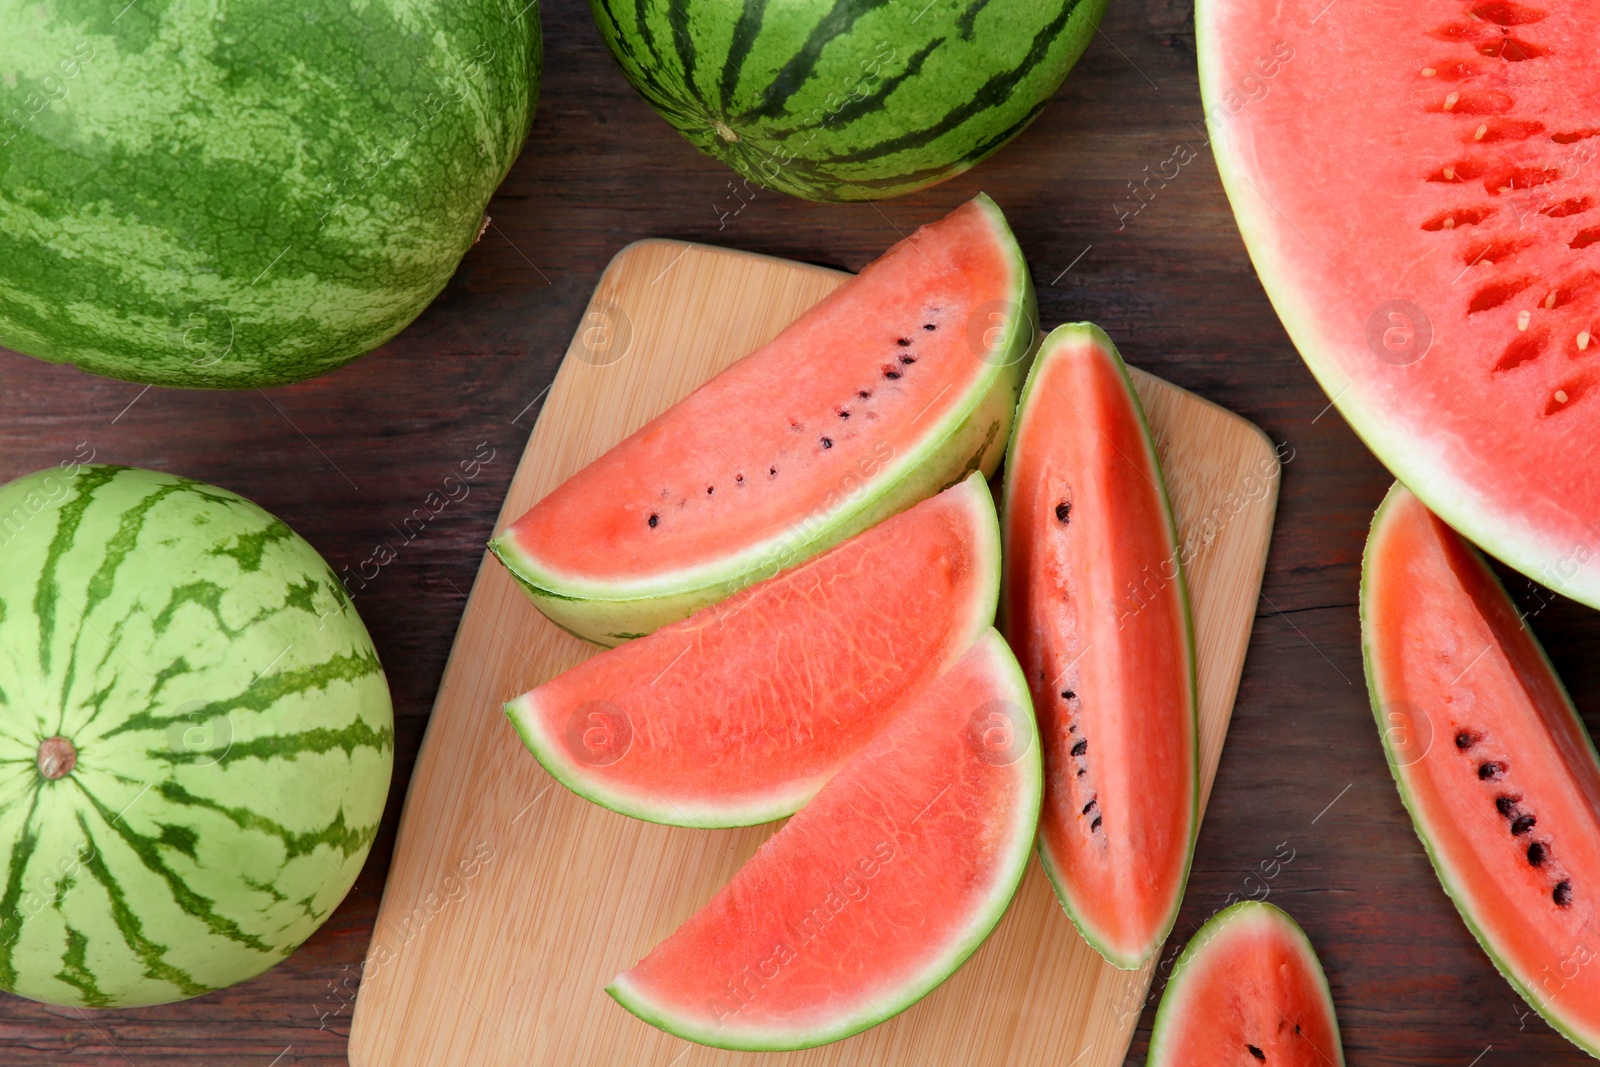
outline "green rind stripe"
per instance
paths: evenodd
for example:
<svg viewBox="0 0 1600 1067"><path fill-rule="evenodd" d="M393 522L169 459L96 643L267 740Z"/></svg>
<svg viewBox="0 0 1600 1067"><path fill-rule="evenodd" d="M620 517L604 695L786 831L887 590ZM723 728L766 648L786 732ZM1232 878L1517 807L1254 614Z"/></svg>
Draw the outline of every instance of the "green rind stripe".
<svg viewBox="0 0 1600 1067"><path fill-rule="evenodd" d="M786 113L789 100L811 79L823 50L831 42L849 32L860 17L869 11L883 6L891 0L837 0L834 6L813 28L800 48L772 79L762 96L759 104L736 117L743 122L779 117Z"/></svg>
<svg viewBox="0 0 1600 1067"><path fill-rule="evenodd" d="M372 748L383 752L393 748L394 731L390 728L375 730L363 720L357 720L340 729L316 728L295 733L268 735L247 741L234 741L219 755L212 751L174 751L170 748L152 749L147 752L148 757L173 764L221 765L225 767L234 762L247 759L262 760L292 758L302 753L323 754L336 750L352 755L357 748Z"/></svg>
<svg viewBox="0 0 1600 1067"><path fill-rule="evenodd" d="M730 43L719 78L719 100L723 114L731 114L734 109L734 98L743 66L748 58L760 32L765 12L766 0L744 0L743 8L734 27Z"/></svg>
<svg viewBox="0 0 1600 1067"><path fill-rule="evenodd" d="M29 863L38 844L38 836L33 827L33 819L37 810L39 791L34 789L27 813L22 820L20 833L12 846L7 863L7 878L4 893L0 897L0 988L14 989L19 979L14 960L15 947L20 938L24 918L17 912L23 890L23 880Z"/></svg>
<svg viewBox="0 0 1600 1067"><path fill-rule="evenodd" d="M341 808L330 823L320 829L301 831L268 818L251 808L226 805L190 792L177 782L168 780L155 790L162 799L177 805L211 811L228 819L241 829L261 832L277 838L284 844L287 860L310 854L319 846L324 845L340 851L346 859L364 851L375 840L379 827L378 822L364 827L350 827Z"/></svg>
<svg viewBox="0 0 1600 1067"><path fill-rule="evenodd" d="M128 468L107 465L85 469L73 480L75 493L59 507L56 531L50 542L35 592L34 611L39 621L40 637L40 665L44 674L50 674L57 602L60 594L56 579L56 573L61 559L72 546L79 528L96 491L113 480L119 472Z"/></svg>
<svg viewBox="0 0 1600 1067"><path fill-rule="evenodd" d="M87 962L88 938L82 933L67 924L66 929L67 948L63 956L63 968L55 975L56 979L78 990L85 1004L91 1007L109 1007L112 1001L98 986Z"/></svg>

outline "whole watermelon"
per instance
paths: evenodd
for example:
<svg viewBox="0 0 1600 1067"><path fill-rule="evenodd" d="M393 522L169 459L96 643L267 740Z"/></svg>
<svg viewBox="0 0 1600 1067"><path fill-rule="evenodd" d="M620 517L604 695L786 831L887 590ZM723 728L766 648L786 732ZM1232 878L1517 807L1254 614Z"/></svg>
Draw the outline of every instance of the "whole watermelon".
<svg viewBox="0 0 1600 1067"><path fill-rule="evenodd" d="M235 388L285 383L316 376L375 348L411 321L443 287L484 224L484 208L521 147L532 117L542 57L537 7L512 0L379 0L354 4L332 0L0 0L0 345L109 376L172 386Z"/></svg>
<svg viewBox="0 0 1600 1067"><path fill-rule="evenodd" d="M55 1004L101 1007L159 1003L190 997L252 977L286 957L323 923L349 890L378 831L393 760L393 720L388 687L367 633L339 582L316 551L280 521L232 492L163 473L70 463L0 486L0 988Z"/></svg>
<svg viewBox="0 0 1600 1067"><path fill-rule="evenodd" d="M727 163L751 181L809 200L852 201L892 197L931 185L963 172L1002 146L1036 118L1083 52L1098 26L1106 0L590 0L601 33L633 87L698 149ZM743 195L718 209L719 217L738 211Z"/></svg>

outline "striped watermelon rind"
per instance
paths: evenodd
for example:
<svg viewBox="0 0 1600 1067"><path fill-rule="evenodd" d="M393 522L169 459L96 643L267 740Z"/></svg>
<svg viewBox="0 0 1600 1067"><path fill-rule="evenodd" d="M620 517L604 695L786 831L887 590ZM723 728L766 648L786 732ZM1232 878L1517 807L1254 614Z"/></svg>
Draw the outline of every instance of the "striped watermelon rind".
<svg viewBox="0 0 1600 1067"><path fill-rule="evenodd" d="M697 148L761 185L811 200L856 201L902 195L960 174L1003 146L1037 117L1088 45L1104 12L1105 0L937 0L927 3L883 4L860 0L791 2L711 0L590 0L602 36L634 89Z"/></svg>
<svg viewBox="0 0 1600 1067"><path fill-rule="evenodd" d="M416 317L445 285L484 224L484 208L521 148L532 117L542 58L538 8L515 0L351 6L319 0L291 7L260 1L127 5L123 0L0 0L0 221L0 343L29 355L113 377L173 386L239 389L295 381L321 374L379 346Z"/></svg>
<svg viewBox="0 0 1600 1067"><path fill-rule="evenodd" d="M352 886L379 828L393 761L393 719L387 683L366 631L338 580L315 550L277 519L235 493L167 474L112 466L74 466L31 474L0 488L0 988L40 1001L86 1007L119 1007L181 1000L252 977L283 959L321 925ZM70 741L75 765L48 778L39 756Z"/></svg>

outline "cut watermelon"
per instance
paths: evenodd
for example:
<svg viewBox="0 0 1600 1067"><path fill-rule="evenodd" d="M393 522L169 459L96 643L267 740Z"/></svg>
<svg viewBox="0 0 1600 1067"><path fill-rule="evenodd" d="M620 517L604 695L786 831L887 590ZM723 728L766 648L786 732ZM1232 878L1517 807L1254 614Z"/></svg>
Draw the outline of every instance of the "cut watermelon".
<svg viewBox="0 0 1600 1067"><path fill-rule="evenodd" d="M1004 452L1016 397L1036 340L1033 290L1026 265L998 207L981 195L938 223L923 227L796 320L769 344L739 361L564 483L494 539L491 546L549 618L580 636L607 645L651 631L829 547L980 469L991 475Z"/></svg>
<svg viewBox="0 0 1600 1067"><path fill-rule="evenodd" d="M792 814L891 720L901 699L944 671L993 623L999 583L999 532L991 496L980 474L789 571L636 641L601 654L506 705L508 714L526 743L550 773L582 796L625 814L674 825L723 826L756 824Z"/></svg>
<svg viewBox="0 0 1600 1067"><path fill-rule="evenodd" d="M1311 943L1293 919L1270 903L1245 901L1221 911L1203 926L1180 957L1160 1004L1151 1038L1147 1067L1262 1067L1342 1067L1344 1061L1337 1022L1326 978Z"/></svg>
<svg viewBox="0 0 1600 1067"><path fill-rule="evenodd" d="M1177 536L1156 451L1126 369L1107 335L1091 324L1061 326L1046 338L1024 391L1008 456L1004 512L1005 628L1031 687L1043 744L1046 787L1039 839L1040 858L1065 910L1096 950L1120 968L1138 968L1158 949L1174 922L1188 873L1198 820L1198 751L1193 642Z"/></svg>
<svg viewBox="0 0 1600 1067"><path fill-rule="evenodd" d="M1600 143L1600 79L1594 76L1594 41L1600 37L1600 4L1535 0L1471 0L1441 5L1395 0L1361 3L1320 0L1198 0L1197 29L1202 87L1219 170L1262 283L1306 362L1350 423L1384 463L1450 525L1525 574L1591 606L1600 606L1600 365L1600 202L1592 161Z"/></svg>
<svg viewBox="0 0 1600 1067"><path fill-rule="evenodd" d="M1378 510L1365 552L1361 598L1363 649L1371 700L1396 784L1442 884L1487 954L1512 985L1552 1025L1591 1054L1600 1055L1600 967L1589 965L1600 896L1600 764L1592 743L1542 649L1481 557L1397 483Z"/></svg>
<svg viewBox="0 0 1600 1067"><path fill-rule="evenodd" d="M715 897L635 967L615 979L607 991L631 1012L660 1028L698 1043L737 1049L797 1049L834 1041L886 1020L921 998L958 967L987 936L1008 906L1025 868L1040 804L1040 758L1026 684L1003 640L991 629L943 676L924 688L897 718L764 845Z"/></svg>

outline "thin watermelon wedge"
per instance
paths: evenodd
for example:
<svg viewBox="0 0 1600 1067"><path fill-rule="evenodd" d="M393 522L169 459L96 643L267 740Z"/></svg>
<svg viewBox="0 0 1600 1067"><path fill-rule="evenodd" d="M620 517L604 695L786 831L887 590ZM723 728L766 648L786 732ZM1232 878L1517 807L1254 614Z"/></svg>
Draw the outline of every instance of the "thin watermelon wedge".
<svg viewBox="0 0 1600 1067"><path fill-rule="evenodd" d="M1350 424L1389 469L1456 530L1527 575L1593 607L1600 607L1600 222L1593 162L1600 145L1600 79L1594 76L1594 41L1600 37L1600 4L1517 0L1331 2L1327 0L1198 0L1196 22L1202 91L1218 168L1260 279L1306 363Z"/></svg>
<svg viewBox="0 0 1600 1067"><path fill-rule="evenodd" d="M655 822L703 827L757 824L792 814L893 718L902 700L948 668L993 624L1000 576L999 533L992 497L980 473L816 557L688 618L598 655L506 705L508 715L529 748L552 775L583 797L622 813Z"/></svg>
<svg viewBox="0 0 1600 1067"><path fill-rule="evenodd" d="M1289 915L1268 903L1246 901L1222 910L1203 926L1178 960L1159 1007L1151 1038L1147 1067L1342 1067L1344 1060L1337 1021L1326 977L1309 939Z"/></svg>
<svg viewBox="0 0 1600 1067"><path fill-rule="evenodd" d="M833 778L698 913L606 989L622 1006L653 1025L700 1044L739 1049L799 1049L837 1040L890 1018L928 993L961 964L989 934L1008 906L1025 868L1040 806L1040 757L1026 685L1005 642L992 629Z"/></svg>
<svg viewBox="0 0 1600 1067"><path fill-rule="evenodd" d="M1368 687L1385 751L1403 802L1446 892L1491 960L1522 997L1559 1031L1592 1055L1600 1055L1600 966L1591 965L1600 900L1600 758L1543 650L1480 555L1397 483L1375 514L1365 553L1361 594L1362 640Z"/></svg>
<svg viewBox="0 0 1600 1067"><path fill-rule="evenodd" d="M998 207L982 194L940 221L919 229L795 321L766 346L740 360L562 484L496 537L490 545L547 617L579 636L607 646L652 631L793 565L979 470L992 475L1003 454L1018 391L1036 342L1033 288L1023 257Z"/></svg>
<svg viewBox="0 0 1600 1067"><path fill-rule="evenodd" d="M1117 968L1138 968L1155 953L1174 923L1189 870L1198 823L1198 733L1193 638L1178 538L1156 449L1126 368L1108 336L1090 323L1062 326L1046 337L1025 387L1007 460L1003 529L1005 570L1003 625L1031 687L1042 739L1046 782L1039 838L1039 855L1064 909L1092 946Z"/></svg>

